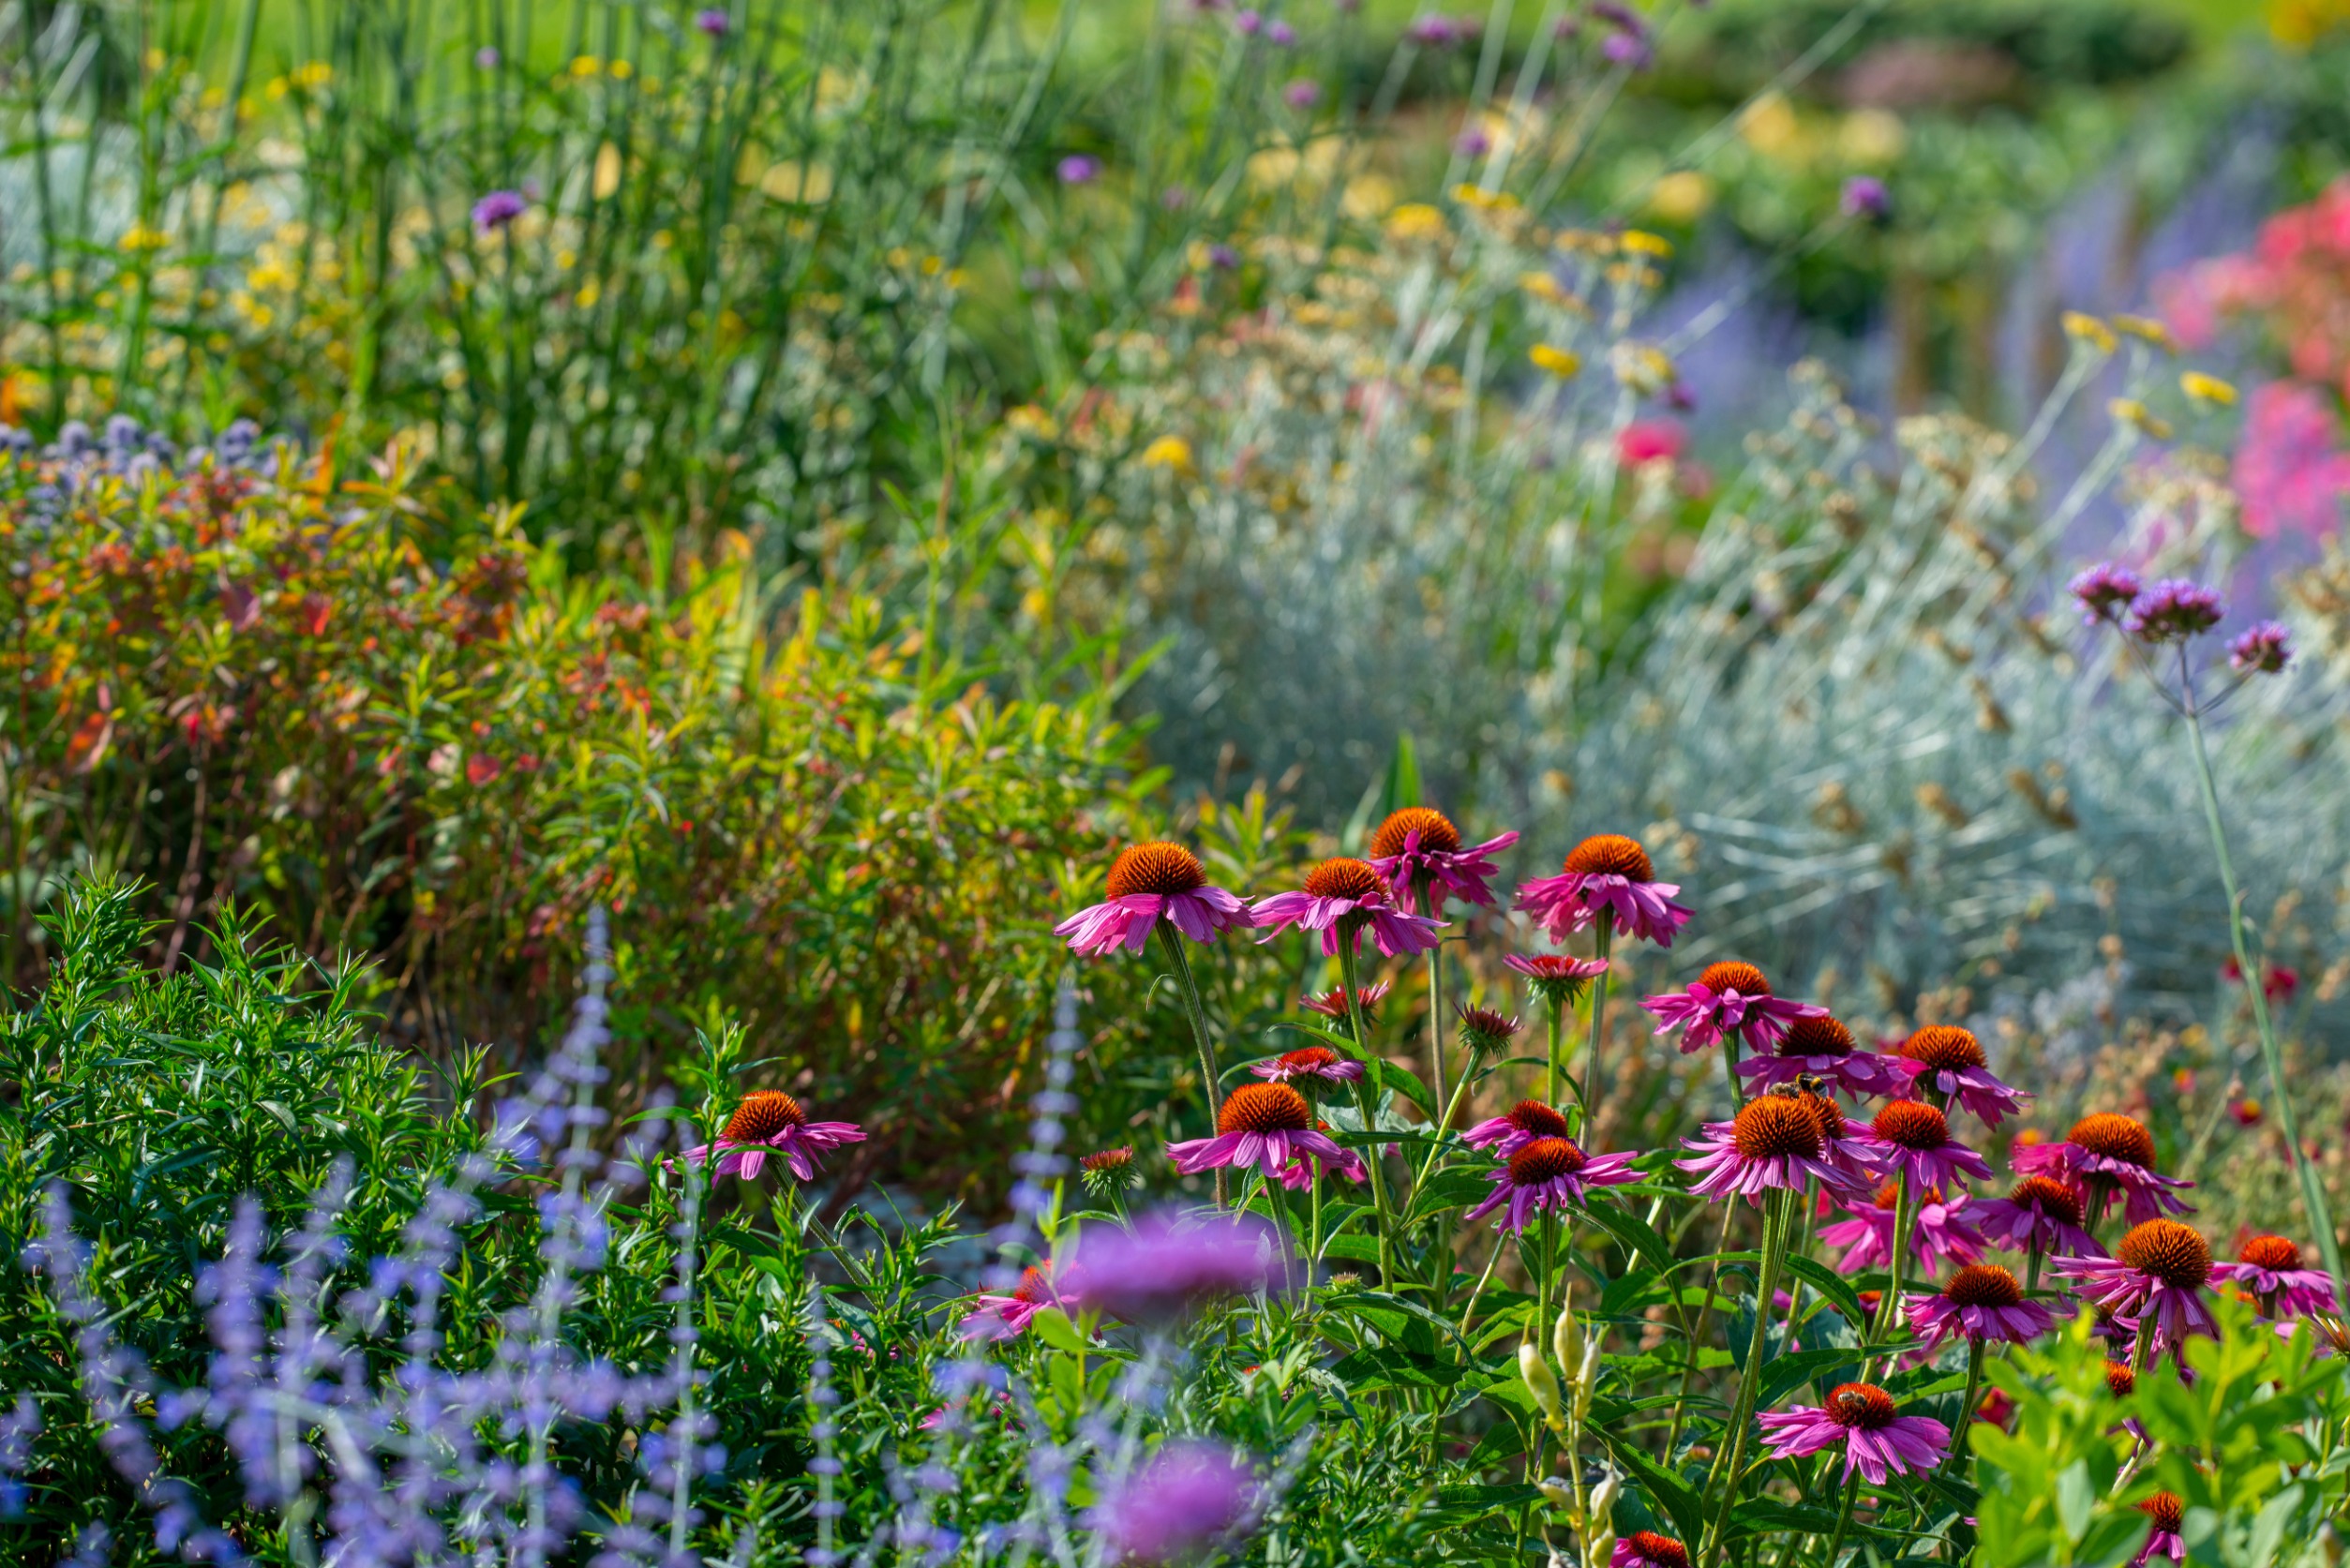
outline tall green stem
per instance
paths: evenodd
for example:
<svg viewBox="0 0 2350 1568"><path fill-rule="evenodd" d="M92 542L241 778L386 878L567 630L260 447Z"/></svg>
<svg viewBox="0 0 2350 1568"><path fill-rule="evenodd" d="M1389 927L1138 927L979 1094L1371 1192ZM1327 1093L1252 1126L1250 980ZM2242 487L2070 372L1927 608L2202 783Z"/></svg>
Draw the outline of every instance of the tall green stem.
<svg viewBox="0 0 2350 1568"><path fill-rule="evenodd" d="M1195 1038L1203 1078L1203 1093L1208 1108L1210 1136L1214 1134L1220 1113L1220 1075L1204 1008L1181 936L1173 922L1161 917L1155 927L1175 975ZM1215 1175L1217 1205L1225 1205L1228 1196L1224 1171L1220 1166Z"/></svg>
<svg viewBox="0 0 2350 1568"><path fill-rule="evenodd" d="M1965 1452L1981 1388L1985 1352L1985 1342L1980 1336L1969 1336L1968 1381L1951 1443L1940 1469L1947 1472L1955 1465L1962 1478L1966 1469Z"/></svg>
<svg viewBox="0 0 2350 1568"><path fill-rule="evenodd" d="M1843 1493L1836 1526L1823 1562L1823 1568L1834 1568L1853 1513L1860 1475L1856 1468L1849 1476Z"/></svg>
<svg viewBox="0 0 2350 1568"><path fill-rule="evenodd" d="M2343 1273L2336 1232L2323 1187L2301 1145L2292 1097L2284 1083L2281 1049L2266 995L2263 972L2257 967L2248 941L2239 893L2196 700L2187 671L2183 644L2179 655L2186 716L2207 822L2223 885L2232 948L2248 994L2282 1133L2299 1183L2306 1216L2338 1300L2343 1299Z"/></svg>
<svg viewBox="0 0 2350 1568"><path fill-rule="evenodd" d="M1896 1191L1892 1256L1889 1260L1888 1286L1867 1337L1866 1345L1872 1348L1887 1337L1901 1308L1901 1294L1917 1204L1913 1201L1913 1177L1905 1170ZM1866 1357L1864 1361L1865 1377Z"/></svg>
<svg viewBox="0 0 2350 1568"><path fill-rule="evenodd" d="M1730 1420L1722 1496L1699 1561L1709 1563L1720 1561L1719 1547L1726 1534L1728 1520L1739 1491L1750 1422L1759 1394L1768 1341L1773 1300L1785 1250L1791 1214L1788 1195L1774 1192L1766 1201L1761 1265L1758 1275L1754 1323Z"/></svg>
<svg viewBox="0 0 2350 1568"><path fill-rule="evenodd" d="M1450 1123L1444 1070L1444 995L1442 978L1442 940L1428 949L1428 1048L1430 1069L1429 1087L1434 1105L1445 1112L1447 1117L1433 1129L1440 1141ZM1422 881L1420 903L1431 917L1436 915L1437 897L1432 883Z"/></svg>
<svg viewBox="0 0 2350 1568"><path fill-rule="evenodd" d="M1593 1117L1591 1096L1595 1086L1604 1089L1598 1068L1609 978L1609 970L1603 968L1594 979L1591 996L1590 1027L1578 1091L1582 1115L1581 1129L1587 1137ZM1595 959L1605 965L1610 954L1614 909L1602 908L1595 930Z"/></svg>
<svg viewBox="0 0 2350 1568"><path fill-rule="evenodd" d="M1562 1058L1564 1051L1564 1018L1565 1004L1563 1000L1554 1000L1548 1008L1547 1028L1546 1069L1544 1083L1544 1103L1554 1107L1558 1106Z"/></svg>
<svg viewBox="0 0 2350 1568"><path fill-rule="evenodd" d="M1375 1137L1378 1124L1368 1072L1353 1085L1357 1106L1366 1132L1374 1135L1362 1152L1369 1173L1379 1233L1377 1243L1383 1284L1392 1292L1400 1283L1395 1265L1393 1209L1386 1189L1383 1152ZM1362 1011L1357 976L1356 944L1360 934L1360 926L1350 927L1343 919L1338 931L1341 983L1357 1050L1368 1064L1372 1054L1368 1026Z"/></svg>

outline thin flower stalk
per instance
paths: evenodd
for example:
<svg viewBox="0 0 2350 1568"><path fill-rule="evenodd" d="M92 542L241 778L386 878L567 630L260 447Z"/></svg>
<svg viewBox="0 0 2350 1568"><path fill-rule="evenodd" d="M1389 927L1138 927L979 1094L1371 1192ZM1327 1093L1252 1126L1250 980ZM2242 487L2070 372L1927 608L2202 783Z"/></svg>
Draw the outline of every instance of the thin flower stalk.
<svg viewBox="0 0 2350 1568"><path fill-rule="evenodd" d="M1394 1211L1386 1187L1384 1153L1375 1141L1363 1150L1364 1163L1368 1167L1378 1232L1377 1246L1383 1282L1393 1290L1399 1280L1396 1264ZM1358 962L1356 945L1347 933L1338 945L1341 977L1356 1048L1367 1061L1372 1057L1370 1031L1363 1015L1357 972ZM1352 1084L1365 1133L1377 1133L1376 1104L1368 1074Z"/></svg>

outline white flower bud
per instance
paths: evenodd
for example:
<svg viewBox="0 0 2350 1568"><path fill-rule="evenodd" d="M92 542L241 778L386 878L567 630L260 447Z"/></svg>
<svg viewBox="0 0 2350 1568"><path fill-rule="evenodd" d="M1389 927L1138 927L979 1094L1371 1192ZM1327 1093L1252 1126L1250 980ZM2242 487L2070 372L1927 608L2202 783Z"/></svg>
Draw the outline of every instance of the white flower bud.
<svg viewBox="0 0 2350 1568"><path fill-rule="evenodd" d="M1552 1348L1557 1364L1561 1369L1571 1373L1581 1362L1580 1351L1582 1340L1570 1299L1562 1308L1553 1326Z"/></svg>
<svg viewBox="0 0 2350 1568"><path fill-rule="evenodd" d="M1524 1340L1519 1348L1519 1360L1521 1378L1548 1424L1555 1430L1564 1430L1564 1418L1561 1388L1556 1377L1538 1346Z"/></svg>
<svg viewBox="0 0 2350 1568"><path fill-rule="evenodd" d="M1587 1414L1602 1363L1602 1349L1599 1339L1591 1339L1585 1343L1580 1366L1576 1370L1574 1414L1579 1424Z"/></svg>

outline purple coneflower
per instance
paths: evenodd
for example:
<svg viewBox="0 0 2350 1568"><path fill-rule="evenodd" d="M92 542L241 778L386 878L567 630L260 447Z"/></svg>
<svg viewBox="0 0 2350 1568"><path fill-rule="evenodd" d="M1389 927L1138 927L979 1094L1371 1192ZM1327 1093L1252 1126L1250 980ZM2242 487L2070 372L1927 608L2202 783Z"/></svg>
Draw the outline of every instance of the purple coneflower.
<svg viewBox="0 0 2350 1568"><path fill-rule="evenodd" d="M2224 604L2216 590L2185 579L2165 579L2150 586L2132 603L2124 629L2133 635L2154 643L2180 641L2216 626L2224 615Z"/></svg>
<svg viewBox="0 0 2350 1568"><path fill-rule="evenodd" d="M1531 915L1554 943L1597 924L1604 914L1616 933L1650 940L1667 948L1694 911L1669 901L1680 886L1656 882L1652 861L1638 841L1622 835L1603 834L1587 838L1566 856L1561 874L1520 885L1516 907Z"/></svg>
<svg viewBox="0 0 2350 1568"><path fill-rule="evenodd" d="M2185 1555L2185 1545L2180 1531L2183 1522L2184 1502L2179 1497L2167 1491L2159 1491L2135 1506L2148 1516L2149 1528L2147 1540L2132 1561L2131 1568L2142 1568L2159 1554L2175 1562L2183 1561Z"/></svg>
<svg viewBox="0 0 2350 1568"><path fill-rule="evenodd" d="M1250 1527L1260 1491L1252 1470L1228 1447L1194 1439L1175 1439L1169 1441L1132 1474L1113 1485L1092 1514L1091 1522L1113 1549L1113 1557L1157 1564L1184 1561L1235 1539Z"/></svg>
<svg viewBox="0 0 2350 1568"><path fill-rule="evenodd" d="M2096 1113L2075 1121L2063 1142L2035 1144L2013 1150L2010 1162L2019 1174L2046 1174L2077 1183L2088 1196L2090 1220L2102 1218L2117 1193L2124 1199L2126 1218L2133 1225L2160 1216L2192 1213L2191 1206L2172 1194L2193 1184L2160 1174L2153 1168L2156 1153L2151 1134L2139 1121L2120 1113Z"/></svg>
<svg viewBox="0 0 2350 1568"><path fill-rule="evenodd" d="M1814 1179L1826 1190L1843 1194L1861 1187L1849 1172L1824 1159L1824 1141L1819 1120L1811 1110L1792 1098L1773 1095L1751 1099L1730 1122L1707 1124L1700 1138L1684 1142L1699 1157L1675 1163L1699 1178L1691 1184L1692 1193L1712 1199L1738 1195L1759 1206L1763 1191L1774 1188L1801 1192Z"/></svg>
<svg viewBox="0 0 2350 1568"><path fill-rule="evenodd" d="M1422 888L1429 892L1432 913L1444 895L1479 904L1492 903L1491 879L1499 874L1488 857L1513 846L1519 835L1514 830L1465 848L1459 829L1440 811L1417 806L1403 808L1388 815L1372 837L1368 860L1397 892L1404 909L1416 913Z"/></svg>
<svg viewBox="0 0 2350 1568"><path fill-rule="evenodd" d="M1532 990L1552 1008L1569 1008L1580 999L1593 980L1608 972L1609 962L1597 959L1584 960L1558 954L1527 955L1510 954L1504 957L1504 965L1529 978Z"/></svg>
<svg viewBox="0 0 2350 1568"><path fill-rule="evenodd" d="M2083 1226L2084 1204L2081 1193L2065 1180L2035 1175L2019 1180L2007 1198L1980 1201L1969 1205L1969 1213L1986 1235L2013 1250L2037 1252L2042 1255L2103 1256L2104 1250Z"/></svg>
<svg viewBox="0 0 2350 1568"><path fill-rule="evenodd" d="M1521 1027L1519 1018L1481 1006L1463 1003L1456 1005L1461 1042L1466 1050L1481 1054L1505 1049Z"/></svg>
<svg viewBox="0 0 2350 1568"><path fill-rule="evenodd" d="M1684 991L1645 997L1641 1006L1660 1020L1656 1036L1681 1030L1680 1050L1686 1054L1721 1041L1726 1035L1736 1034L1742 1041L1757 1047L1773 1046L1783 1038L1791 1020L1825 1014L1824 1008L1775 998L1762 971L1748 963L1726 962L1711 964Z"/></svg>
<svg viewBox="0 0 2350 1568"><path fill-rule="evenodd" d="M1961 1176L1987 1180L1994 1174L1985 1160L1951 1136L1946 1116L1933 1106L1918 1100L1894 1100L1884 1107L1872 1121L1868 1135L1854 1140L1872 1167L1888 1177L1907 1173L1916 1187L1957 1188Z"/></svg>
<svg viewBox="0 0 2350 1568"><path fill-rule="evenodd" d="M1975 1264L1960 1269L1940 1291L1909 1295L1907 1302L1908 1320L1929 1352L1953 1338L2027 1343L2047 1332L2053 1321L2049 1309L2026 1298L2021 1285L2011 1271L1994 1264Z"/></svg>
<svg viewBox="0 0 2350 1568"><path fill-rule="evenodd" d="M1751 1056L1738 1064L1738 1070L1752 1094L1811 1077L1819 1079L1857 1099L1895 1094L1903 1083L1887 1058L1876 1053L1861 1050L1847 1027L1824 1010L1789 1021L1784 1035L1769 1053Z"/></svg>
<svg viewBox="0 0 2350 1568"><path fill-rule="evenodd" d="M1032 1266L1025 1269L1014 1290L1008 1295L978 1294L974 1299L974 1309L964 1318L957 1332L965 1339L1003 1340L1025 1334L1038 1312L1048 1307L1066 1307L1076 1305L1080 1297L1074 1288L1055 1288L1048 1268Z"/></svg>
<svg viewBox="0 0 2350 1568"><path fill-rule="evenodd" d="M2239 1247L2237 1262L2214 1263L2211 1275L2247 1289L2257 1298L2263 1315L2271 1318L2339 1313L2332 1281L2324 1271L2305 1268L2299 1247L2288 1238L2271 1233L2250 1236Z"/></svg>
<svg viewBox="0 0 2350 1568"><path fill-rule="evenodd" d="M1628 1185L1640 1179L1631 1168L1635 1156L1622 1153L1590 1157L1572 1140L1563 1137L1540 1137L1522 1144L1490 1178L1495 1184L1494 1191L1463 1217L1471 1223L1500 1208L1505 1209L1495 1229L1521 1233L1540 1209L1584 1205L1588 1187Z"/></svg>
<svg viewBox="0 0 2350 1568"><path fill-rule="evenodd" d="M2099 563L2078 574L2068 586L2070 595L2084 607L2086 624L2094 625L2106 622L2118 623L2130 605L2143 590L2143 581L2135 572L2110 561Z"/></svg>
<svg viewBox="0 0 2350 1568"><path fill-rule="evenodd" d="M1087 1303L1124 1320L1147 1322L1168 1320L1208 1297L1252 1292L1278 1286L1285 1277L1281 1241L1266 1222L1250 1214L1196 1219L1163 1211L1142 1216L1131 1227L1087 1228L1063 1286L1080 1284Z"/></svg>
<svg viewBox="0 0 2350 1568"><path fill-rule="evenodd" d="M527 210L528 201L520 192L503 189L493 191L479 199L471 207L471 222L478 232L486 233L502 229Z"/></svg>
<svg viewBox="0 0 2350 1568"><path fill-rule="evenodd" d="M1882 1486L1888 1474L1930 1471L1938 1464L1948 1447L1951 1433L1944 1424L1927 1417L1901 1415L1893 1397L1880 1387L1854 1381L1835 1386L1822 1407L1801 1407L1783 1412L1765 1412L1759 1419L1773 1458L1798 1458L1841 1444L1846 1448L1845 1477L1858 1471L1872 1486Z"/></svg>
<svg viewBox="0 0 2350 1568"><path fill-rule="evenodd" d="M1284 1189L1304 1190L1311 1187L1318 1172L1325 1169L1301 1153L1281 1168L1278 1178ZM1341 1158L1327 1165L1327 1169L1358 1185L1368 1182L1370 1172L1357 1151L1341 1147ZM1317 1120L1314 1129L1325 1135L1331 1131L1327 1123Z"/></svg>
<svg viewBox="0 0 2350 1568"><path fill-rule="evenodd" d="M1334 986L1324 993L1298 998L1303 1009L1335 1020L1343 1021L1350 1017L1345 987ZM1368 1024L1376 1022L1376 1008L1392 989L1392 981L1382 980L1355 989L1355 999Z"/></svg>
<svg viewBox="0 0 2350 1568"><path fill-rule="evenodd" d="M1953 1098L1990 1127L1997 1127L2004 1114L2019 1113L2031 1094L2009 1086L1988 1070L1986 1057L1977 1038L1968 1029L1951 1025L1926 1025L1910 1034L1888 1066L1904 1077L1908 1093L1918 1093L1922 1083L1924 1094L1945 1107Z"/></svg>
<svg viewBox="0 0 2350 1568"><path fill-rule="evenodd" d="M1303 890L1275 894L1258 901L1250 911L1254 925L1266 929L1265 942L1292 924L1321 933L1325 956L1337 956L1342 940L1359 948L1361 931L1369 927L1381 952L1389 958L1423 952L1438 944L1443 922L1399 909L1391 888L1367 861L1340 857L1323 861L1309 874Z"/></svg>
<svg viewBox="0 0 2350 1568"><path fill-rule="evenodd" d="M2154 1218L2136 1225L2122 1237L2114 1258L2059 1257L2051 1265L2058 1275L2077 1281L2082 1299L2112 1312L2117 1319L2151 1335L2151 1353L2158 1357L2167 1350L2183 1364L2183 1341L2189 1335L2200 1333L2217 1338L2217 1326L2204 1297L2212 1270L2208 1246L2193 1228L2169 1218Z"/></svg>
<svg viewBox="0 0 2350 1568"><path fill-rule="evenodd" d="M1971 1221L1975 1205L1963 1192L1946 1203L1938 1188L1929 1187L1918 1193L1918 1214L1911 1227L1910 1254L1927 1273L1938 1273L1945 1261L1967 1266L1982 1260L1986 1239ZM1845 1249L1835 1266L1845 1274L1889 1266L1894 1246L1897 1186L1889 1183L1877 1189L1873 1202L1848 1199L1843 1205L1850 1217L1819 1228L1821 1243Z"/></svg>
<svg viewBox="0 0 2350 1568"><path fill-rule="evenodd" d="M798 1099L781 1091L755 1091L747 1095L722 1129L714 1146L718 1154L715 1174L739 1174L748 1181L757 1178L771 1154L780 1157L799 1180L814 1181L818 1169L815 1157L847 1143L865 1141L867 1134L858 1126L844 1122L811 1122ZM711 1155L713 1145L704 1144L684 1151L688 1163L698 1163Z"/></svg>
<svg viewBox="0 0 2350 1568"><path fill-rule="evenodd" d="M1679 1540L1648 1531L1638 1531L1617 1540L1608 1568L1690 1568L1691 1560L1686 1546Z"/></svg>
<svg viewBox="0 0 2350 1568"><path fill-rule="evenodd" d="M2280 622L2269 620L2255 624L2230 642L2228 650L2231 666L2239 674L2275 673L2284 668L2292 657L2290 631Z"/></svg>
<svg viewBox="0 0 2350 1568"><path fill-rule="evenodd" d="M1249 926L1248 907L1235 894L1207 883L1205 867L1189 850L1169 842L1149 842L1130 846L1119 854L1110 869L1103 902L1080 910L1055 927L1054 934L1068 936L1070 948L1082 954L1100 954L1123 946L1139 954L1162 918L1197 943L1208 943L1220 931Z"/></svg>
<svg viewBox="0 0 2350 1568"><path fill-rule="evenodd" d="M1813 1116L1821 1133L1823 1162L1847 1173L1856 1187L1864 1190L1877 1175L1868 1164L1860 1136L1854 1133L1842 1110L1833 1098L1821 1091L1825 1083L1815 1078L1806 1078L1795 1085L1782 1085L1773 1091L1774 1097L1790 1098Z"/></svg>
<svg viewBox="0 0 2350 1568"><path fill-rule="evenodd" d="M1347 1162L1346 1151L1315 1127L1311 1106L1296 1089L1283 1083L1261 1083L1240 1085L1226 1098L1218 1113L1216 1136L1171 1143L1166 1148L1180 1172L1190 1175L1217 1167L1261 1167L1269 1175L1276 1175L1295 1157L1308 1156L1328 1169Z"/></svg>
<svg viewBox="0 0 2350 1568"><path fill-rule="evenodd" d="M1249 1070L1262 1079L1276 1083L1305 1081L1320 1083L1351 1083L1361 1080L1367 1072L1364 1063L1341 1057L1337 1052L1325 1046L1310 1046L1251 1064Z"/></svg>
<svg viewBox="0 0 2350 1568"><path fill-rule="evenodd" d="M1476 1148L1489 1148L1496 1158L1506 1159L1526 1144L1538 1139L1564 1139L1569 1132L1568 1123L1557 1110L1539 1101L1529 1098L1520 1100L1504 1114L1476 1124L1463 1135L1465 1143Z"/></svg>

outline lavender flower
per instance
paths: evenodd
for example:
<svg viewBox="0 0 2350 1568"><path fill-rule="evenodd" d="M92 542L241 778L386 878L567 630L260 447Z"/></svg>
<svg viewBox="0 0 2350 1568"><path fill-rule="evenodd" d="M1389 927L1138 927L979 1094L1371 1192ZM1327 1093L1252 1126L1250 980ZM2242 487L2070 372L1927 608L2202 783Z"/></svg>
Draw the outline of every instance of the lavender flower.
<svg viewBox="0 0 2350 1568"><path fill-rule="evenodd" d="M1890 196L1884 182L1873 176L1856 175L1846 180L1840 195L1839 209L1846 217L1874 221L1883 219L1890 215Z"/></svg>
<svg viewBox="0 0 2350 1568"><path fill-rule="evenodd" d="M2093 626L2104 622L2118 622L2126 610L2144 590L2142 580L2134 572L2112 562L2102 562L2082 572L2070 582L2067 591L2084 607L2086 623Z"/></svg>
<svg viewBox="0 0 2350 1568"><path fill-rule="evenodd" d="M1142 1322L1166 1322L1198 1302L1219 1295L1253 1292L1277 1283L1284 1277L1279 1236L1254 1216L1190 1219L1163 1211L1139 1218L1132 1229L1090 1230L1080 1243L1075 1261L1086 1301L1118 1317Z"/></svg>
<svg viewBox="0 0 2350 1568"><path fill-rule="evenodd" d="M1310 78L1297 78L1286 84L1282 91L1283 99L1291 108L1301 112L1312 109L1320 103L1324 92L1319 82Z"/></svg>
<svg viewBox="0 0 2350 1568"><path fill-rule="evenodd" d="M477 231L485 234L504 229L528 208L528 201L520 192L507 189L491 191L477 201L471 210L471 220Z"/></svg>
<svg viewBox="0 0 2350 1568"><path fill-rule="evenodd" d="M1061 158L1056 166L1056 174L1062 184L1074 187L1087 185L1096 180L1101 172L1100 160L1085 155L1070 155Z"/></svg>
<svg viewBox="0 0 2350 1568"><path fill-rule="evenodd" d="M1246 1532L1253 1522L1259 1490L1251 1469L1229 1449L1202 1440L1171 1440L1134 1474L1108 1493L1093 1516L1096 1527L1119 1556L1154 1564L1186 1559Z"/></svg>
<svg viewBox="0 0 2350 1568"><path fill-rule="evenodd" d="M2292 657L2290 631L2280 622L2268 620L2253 626L2231 642L2228 650L2231 666L2239 674L2275 673L2284 668Z"/></svg>
<svg viewBox="0 0 2350 1568"><path fill-rule="evenodd" d="M718 7L709 7L696 11L694 20L695 27L706 36L714 39L725 37L731 29L731 20L727 11Z"/></svg>
<svg viewBox="0 0 2350 1568"><path fill-rule="evenodd" d="M2155 643L2180 641L2216 626L2224 615L2224 604L2216 590L2185 579L2165 579L2150 586L2132 603L2125 629L2132 635Z"/></svg>

